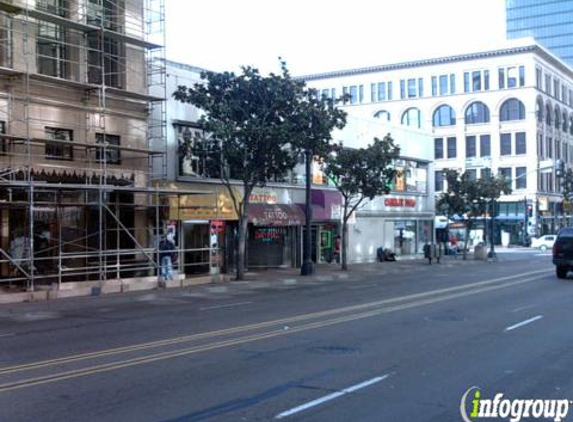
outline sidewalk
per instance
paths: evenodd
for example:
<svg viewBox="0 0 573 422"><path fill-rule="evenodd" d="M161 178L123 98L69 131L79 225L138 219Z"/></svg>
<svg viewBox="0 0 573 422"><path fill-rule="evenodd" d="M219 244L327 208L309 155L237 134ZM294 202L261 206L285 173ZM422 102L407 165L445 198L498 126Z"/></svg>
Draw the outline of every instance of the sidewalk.
<svg viewBox="0 0 573 422"><path fill-rule="evenodd" d="M282 268L264 269L245 272L245 280L235 281L233 273L223 274L216 278L209 276L185 279L168 283L166 288L159 288L156 277L152 277L153 282L148 280L140 285L121 285L121 280L108 280L95 294L93 286L80 282L74 284L73 288L67 288L63 290L50 290L42 289L35 292L14 292L0 291L0 305L27 302L52 302L60 299L86 297L115 297L149 292L155 290L172 290L183 289L199 294L217 292L221 293L231 290L245 288L262 288L278 285L286 286L300 284L358 279L375 274L379 276L395 276L405 272L422 271L429 266L427 259L417 257L399 258L394 262L378 262L349 264L349 271L341 271L340 264L319 264L315 266L315 273L310 276L301 276L299 268ZM465 262L460 255L442 257L439 265L432 259L432 267L450 268L465 265L484 265L484 261L473 260L473 254L468 254L468 258Z"/></svg>

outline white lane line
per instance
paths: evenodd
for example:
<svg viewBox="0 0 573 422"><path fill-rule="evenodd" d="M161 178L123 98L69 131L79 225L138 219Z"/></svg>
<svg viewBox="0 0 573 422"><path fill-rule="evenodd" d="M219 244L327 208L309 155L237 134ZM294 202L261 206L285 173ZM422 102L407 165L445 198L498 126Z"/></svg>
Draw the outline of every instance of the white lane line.
<svg viewBox="0 0 573 422"><path fill-rule="evenodd" d="M207 310L217 309L241 306L242 306L254 303L252 302L239 302L237 303L228 304L222 305L218 305L214 306L204 307L199 308L200 311Z"/></svg>
<svg viewBox="0 0 573 422"><path fill-rule="evenodd" d="M281 419L303 411L308 409L322 404L326 402L337 398L354 392L380 382L385 379L390 375L388 374L382 376L373 378L371 379L355 385L320 398L306 403L281 413L275 416L275 419Z"/></svg>
<svg viewBox="0 0 573 422"><path fill-rule="evenodd" d="M348 289L362 289L367 288L374 287L377 285L375 284L367 284L367 285L349 286Z"/></svg>
<svg viewBox="0 0 573 422"><path fill-rule="evenodd" d="M516 324L508 327L503 331L506 332L507 332L523 326L531 323L541 319L542 318L543 318L542 314Z"/></svg>
<svg viewBox="0 0 573 422"><path fill-rule="evenodd" d="M5 334L0 334L0 338L2 337L6 337L15 336L15 333L7 333Z"/></svg>

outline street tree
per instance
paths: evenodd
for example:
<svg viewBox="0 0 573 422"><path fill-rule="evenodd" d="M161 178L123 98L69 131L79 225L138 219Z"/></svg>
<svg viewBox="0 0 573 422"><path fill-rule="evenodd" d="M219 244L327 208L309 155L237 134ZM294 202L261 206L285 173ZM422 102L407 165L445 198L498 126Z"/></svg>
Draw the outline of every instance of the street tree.
<svg viewBox="0 0 573 422"><path fill-rule="evenodd" d="M343 128L346 114L335 107L333 101L318 96L317 91L306 88L305 82L291 78L285 63L281 61L281 73L262 76L257 69L243 66L241 74L230 72L219 73L206 71L201 73L201 81L192 87L180 86L173 95L179 101L192 104L205 112L198 123L202 130L180 148L180 154L202 156L206 174L210 177L219 178L228 190L239 221L236 257L236 279L244 279L246 238L248 222L249 198L255 187L264 187L269 181L284 182L288 173L297 165L302 149L310 149L322 154L326 150L334 127ZM233 188L236 184L242 187L242 194L238 198Z"/></svg>
<svg viewBox="0 0 573 422"><path fill-rule="evenodd" d="M468 171L460 174L457 170L448 169L444 171L447 184L447 191L440 196L436 204L436 208L437 212L450 218L461 220L465 223L465 239L463 249L463 259L467 259L467 245L470 231L474 228L478 218L485 215L488 204L493 211L493 202L503 194L507 194L511 193L511 188L507 180L500 176L496 177L488 175L479 179L474 178ZM493 212L490 212L490 216L493 217Z"/></svg>
<svg viewBox="0 0 573 422"><path fill-rule="evenodd" d="M396 175L393 163L399 156L400 148L394 144L392 137L388 134L382 139L374 138L373 143L364 148L353 149L345 147L341 144L334 145L331 152L324 160L323 167L325 173L334 184L343 197L341 260L341 266L343 270L347 270L348 222L353 213L367 201L390 192L390 186Z"/></svg>

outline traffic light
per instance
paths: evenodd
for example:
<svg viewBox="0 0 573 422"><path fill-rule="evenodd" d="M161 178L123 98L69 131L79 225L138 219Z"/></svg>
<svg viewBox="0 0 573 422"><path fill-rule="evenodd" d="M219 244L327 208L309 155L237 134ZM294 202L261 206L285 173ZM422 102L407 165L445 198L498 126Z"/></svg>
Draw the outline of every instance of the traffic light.
<svg viewBox="0 0 573 422"><path fill-rule="evenodd" d="M533 205L528 205L527 208L528 217L530 217L530 219L533 215Z"/></svg>
<svg viewBox="0 0 573 422"><path fill-rule="evenodd" d="M555 176L559 178L560 178L564 177L565 173L565 164L563 160L559 159L555 161Z"/></svg>

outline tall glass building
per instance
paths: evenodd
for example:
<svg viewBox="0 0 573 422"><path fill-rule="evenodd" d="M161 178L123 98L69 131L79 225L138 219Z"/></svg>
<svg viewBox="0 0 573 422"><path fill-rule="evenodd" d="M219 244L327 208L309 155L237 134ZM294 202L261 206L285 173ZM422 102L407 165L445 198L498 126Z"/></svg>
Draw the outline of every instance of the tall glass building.
<svg viewBox="0 0 573 422"><path fill-rule="evenodd" d="M534 37L536 41L547 48L553 53L571 66L573 66L573 0L506 0L506 12L507 34L508 39L527 37Z"/></svg>

